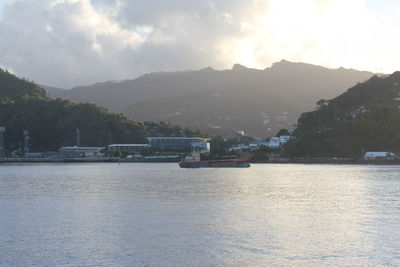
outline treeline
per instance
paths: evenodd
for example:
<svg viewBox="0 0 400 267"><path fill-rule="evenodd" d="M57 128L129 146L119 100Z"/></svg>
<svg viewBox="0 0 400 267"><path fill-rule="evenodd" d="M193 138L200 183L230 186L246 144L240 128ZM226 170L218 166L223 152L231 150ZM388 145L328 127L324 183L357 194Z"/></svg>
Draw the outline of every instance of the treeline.
<svg viewBox="0 0 400 267"><path fill-rule="evenodd" d="M46 98L28 98L24 99L16 100L0 104L0 125L5 126L6 130L5 138L7 150L13 151L21 147L23 140L23 130L29 131L30 138L29 143L32 150L53 150L57 149L61 146L76 145L76 128L80 128L81 144L85 146L101 146L114 143L144 143L146 134L142 125L126 118L121 115L109 112L105 109L92 104L75 104L69 101L60 99L54 100Z"/></svg>

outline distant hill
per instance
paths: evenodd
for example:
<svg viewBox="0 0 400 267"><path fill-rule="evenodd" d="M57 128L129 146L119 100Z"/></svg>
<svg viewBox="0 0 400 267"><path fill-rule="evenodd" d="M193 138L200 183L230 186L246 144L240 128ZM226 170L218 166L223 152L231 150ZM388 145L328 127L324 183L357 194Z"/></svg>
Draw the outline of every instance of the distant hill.
<svg viewBox="0 0 400 267"><path fill-rule="evenodd" d="M331 100L322 100L318 101L317 110L302 114L298 121L298 126L294 133L298 138L291 142L286 148L287 154L291 156L352 156L357 158L361 157L363 151L383 151L400 152L400 72L396 72L388 77L379 77L375 76L363 83L360 83L353 87L343 94Z"/></svg>
<svg viewBox="0 0 400 267"><path fill-rule="evenodd" d="M240 65L236 65L230 70L219 71L209 68L197 71L173 72L164 72L148 74L134 80L99 83L91 86L79 87L64 91L50 92L50 96L66 98L79 102L92 102L106 107L115 112L122 112L132 119L143 121L167 121L214 134L230 135L239 130L244 130L248 135L263 137L271 135L281 128L292 128L299 115L313 107L314 103L321 98L330 98L344 92L346 88L372 77L372 73L346 69L332 69L301 63L292 63L285 60L274 64L271 68L263 70L250 69Z"/></svg>
<svg viewBox="0 0 400 267"><path fill-rule="evenodd" d="M61 96L63 95L68 91L65 89L54 87L44 85L40 85L40 87L44 89L46 92L46 94L47 96L56 98L58 98L56 97L65 98Z"/></svg>

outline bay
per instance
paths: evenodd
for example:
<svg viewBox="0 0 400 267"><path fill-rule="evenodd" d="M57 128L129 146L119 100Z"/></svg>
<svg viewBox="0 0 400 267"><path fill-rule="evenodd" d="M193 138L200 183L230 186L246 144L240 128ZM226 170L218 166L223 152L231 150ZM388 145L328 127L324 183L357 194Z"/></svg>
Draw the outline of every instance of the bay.
<svg viewBox="0 0 400 267"><path fill-rule="evenodd" d="M181 169L175 164L115 164L44 164L0 165L0 266L282 266L367 266L400 265L400 166L257 164L245 169Z"/></svg>

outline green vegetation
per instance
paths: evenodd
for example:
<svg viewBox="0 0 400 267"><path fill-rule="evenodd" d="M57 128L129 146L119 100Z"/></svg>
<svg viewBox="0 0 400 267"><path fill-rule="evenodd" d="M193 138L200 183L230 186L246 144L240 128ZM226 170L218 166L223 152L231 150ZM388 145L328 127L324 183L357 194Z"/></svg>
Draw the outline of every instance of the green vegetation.
<svg viewBox="0 0 400 267"><path fill-rule="evenodd" d="M276 135L276 137L285 136L289 136L290 134L290 132L286 129L280 129Z"/></svg>
<svg viewBox="0 0 400 267"><path fill-rule="evenodd" d="M146 136L204 136L199 132L186 129L163 122L157 123L148 122L140 123L129 119L120 114L113 113L102 107L87 103L76 104L67 100L48 98L44 90L37 85L0 69L0 126L6 127L5 139L6 149L9 152L15 151L21 148L24 141L23 130L29 131L29 143L31 151L57 150L61 146L72 146L77 144L76 135L76 128L80 128L80 145L85 146L104 146L114 143L147 143Z"/></svg>
<svg viewBox="0 0 400 267"><path fill-rule="evenodd" d="M146 130L147 135L150 136L172 137L206 137L208 136L204 134L197 130L192 130L184 128L178 125L174 125L170 123L166 122L144 122L144 126Z"/></svg>
<svg viewBox="0 0 400 267"><path fill-rule="evenodd" d="M358 84L343 94L331 100L321 100L317 102L317 109L312 112L304 113L299 117L297 128L294 132L296 139L290 142L285 148L286 155L291 157L302 156L312 156L335 157L349 156L360 159L363 151L389 151L396 152L400 151L400 71L384 78L375 76L366 82Z"/></svg>
<svg viewBox="0 0 400 267"><path fill-rule="evenodd" d="M19 98L24 96L37 97L45 97L46 93L44 89L41 88L37 85L24 79L21 79L12 74L7 71L0 69L0 99L14 99Z"/></svg>
<svg viewBox="0 0 400 267"><path fill-rule="evenodd" d="M0 125L5 126L7 130L5 137L7 148L10 152L20 147L23 140L23 130L29 131L31 149L36 150L56 150L61 146L76 145L76 128L81 129L81 145L86 146L104 146L115 142L128 143L141 143L145 142L145 133L142 125L128 119L118 114L110 113L105 109L92 104L75 104L69 101L60 99L54 100L43 98L28 98L0 104Z"/></svg>

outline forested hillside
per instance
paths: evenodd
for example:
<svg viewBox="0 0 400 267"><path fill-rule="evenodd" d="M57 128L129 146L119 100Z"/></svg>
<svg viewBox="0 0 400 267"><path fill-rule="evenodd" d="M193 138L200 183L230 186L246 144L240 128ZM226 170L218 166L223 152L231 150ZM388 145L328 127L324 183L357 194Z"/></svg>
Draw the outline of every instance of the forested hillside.
<svg viewBox="0 0 400 267"><path fill-rule="evenodd" d="M9 98L16 98L24 96L29 96L33 97L42 96L44 97L46 94L45 90L35 84L24 79L21 79L10 73L0 68L0 99Z"/></svg>
<svg viewBox="0 0 400 267"><path fill-rule="evenodd" d="M119 114L112 113L101 107L91 104L86 103L80 104L75 104L67 100L58 99L54 100L47 97L45 91L34 83L19 78L7 72L0 70L0 126L6 127L5 139L6 149L12 151L20 148L23 141L23 131L27 130L31 138L29 142L32 150L53 150L58 148L63 145L75 145L76 141L75 132L78 127L81 131L81 145L88 146L102 146L113 143L141 143L145 142L145 131L143 125L134 121L130 120Z"/></svg>
<svg viewBox="0 0 400 267"><path fill-rule="evenodd" d="M33 150L53 150L57 149L61 146L76 145L76 128L79 128L81 132L81 145L86 146L104 146L114 143L145 143L145 132L142 125L126 118L119 114L115 114L110 112L105 109L92 104L75 104L67 100L52 100L44 98L31 98L29 99L19 100L0 104L0 125L5 126L7 130L5 139L8 150L16 150L20 145L23 139L23 130L28 130L31 138L29 142Z"/></svg>
<svg viewBox="0 0 400 267"><path fill-rule="evenodd" d="M353 87L343 94L331 100L320 100L317 104L317 110L302 114L298 121L298 125L294 133L297 138L286 147L286 153L290 156L344 156L361 157L362 152L367 151L383 151L400 152L400 72L396 72L388 77L379 77L375 76L366 82L360 83Z"/></svg>

